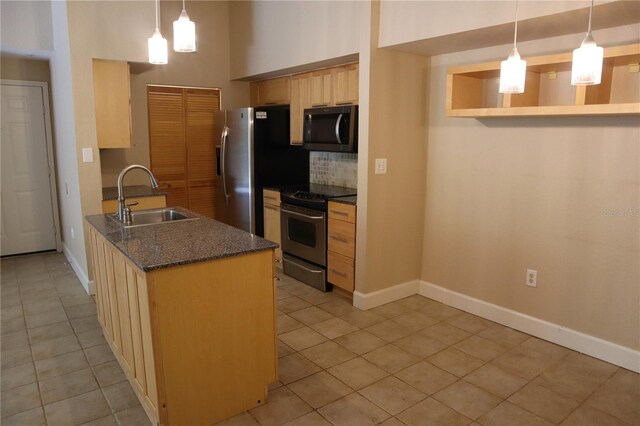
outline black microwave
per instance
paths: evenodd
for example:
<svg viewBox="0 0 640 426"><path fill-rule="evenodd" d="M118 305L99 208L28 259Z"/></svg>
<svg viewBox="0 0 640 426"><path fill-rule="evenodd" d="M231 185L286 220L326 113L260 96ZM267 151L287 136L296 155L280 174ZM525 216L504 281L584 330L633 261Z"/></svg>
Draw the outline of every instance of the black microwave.
<svg viewBox="0 0 640 426"><path fill-rule="evenodd" d="M303 137L303 148L313 151L323 151L357 153L358 125L358 106L354 105L344 106L304 109Z"/></svg>

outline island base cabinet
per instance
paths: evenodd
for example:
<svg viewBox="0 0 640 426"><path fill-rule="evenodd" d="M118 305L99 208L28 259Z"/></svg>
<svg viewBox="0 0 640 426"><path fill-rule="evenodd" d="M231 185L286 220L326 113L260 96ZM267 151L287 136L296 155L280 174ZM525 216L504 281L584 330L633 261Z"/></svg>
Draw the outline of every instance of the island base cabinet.
<svg viewBox="0 0 640 426"><path fill-rule="evenodd" d="M266 402L268 384L277 381L277 360L275 326L275 297L273 261L274 251L270 250L143 272L91 226L92 257L96 280L96 300L99 320L107 340L153 424L181 425L213 424Z"/></svg>
<svg viewBox="0 0 640 426"><path fill-rule="evenodd" d="M154 424L158 424L159 418L153 343L151 333L151 322L146 275L126 259L123 254L91 228L90 234L96 287L96 303L98 320L101 325L105 338L130 382L143 407Z"/></svg>

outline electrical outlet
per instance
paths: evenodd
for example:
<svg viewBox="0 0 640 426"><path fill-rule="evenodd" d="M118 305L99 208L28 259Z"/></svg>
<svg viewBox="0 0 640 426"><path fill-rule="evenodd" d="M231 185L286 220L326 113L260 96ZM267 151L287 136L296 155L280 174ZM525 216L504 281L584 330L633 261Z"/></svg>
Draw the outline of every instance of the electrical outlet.
<svg viewBox="0 0 640 426"><path fill-rule="evenodd" d="M532 287L537 287L537 270L527 269L526 285Z"/></svg>
<svg viewBox="0 0 640 426"><path fill-rule="evenodd" d="M387 172L387 161L386 157L381 159L375 159L375 174L386 174Z"/></svg>

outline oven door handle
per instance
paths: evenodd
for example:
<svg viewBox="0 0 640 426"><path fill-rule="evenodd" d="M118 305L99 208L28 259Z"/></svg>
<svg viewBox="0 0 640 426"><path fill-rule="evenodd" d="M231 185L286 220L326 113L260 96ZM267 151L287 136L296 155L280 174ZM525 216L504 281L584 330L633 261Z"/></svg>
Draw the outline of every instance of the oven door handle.
<svg viewBox="0 0 640 426"><path fill-rule="evenodd" d="M322 220L324 219L324 215L320 216L311 216L297 212L285 209L286 208L281 208L281 213L285 213L313 220Z"/></svg>

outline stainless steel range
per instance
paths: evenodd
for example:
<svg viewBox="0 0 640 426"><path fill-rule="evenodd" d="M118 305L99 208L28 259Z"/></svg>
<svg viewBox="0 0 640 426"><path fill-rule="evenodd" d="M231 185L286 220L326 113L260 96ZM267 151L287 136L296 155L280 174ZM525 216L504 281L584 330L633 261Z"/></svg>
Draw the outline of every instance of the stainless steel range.
<svg viewBox="0 0 640 426"><path fill-rule="evenodd" d="M327 242L327 209L328 199L356 195L356 190L354 189L315 184L309 184L309 186L284 189L281 192L281 217L282 249L284 253L283 266L284 273L323 291L331 291L331 285L327 283L326 276Z"/></svg>

